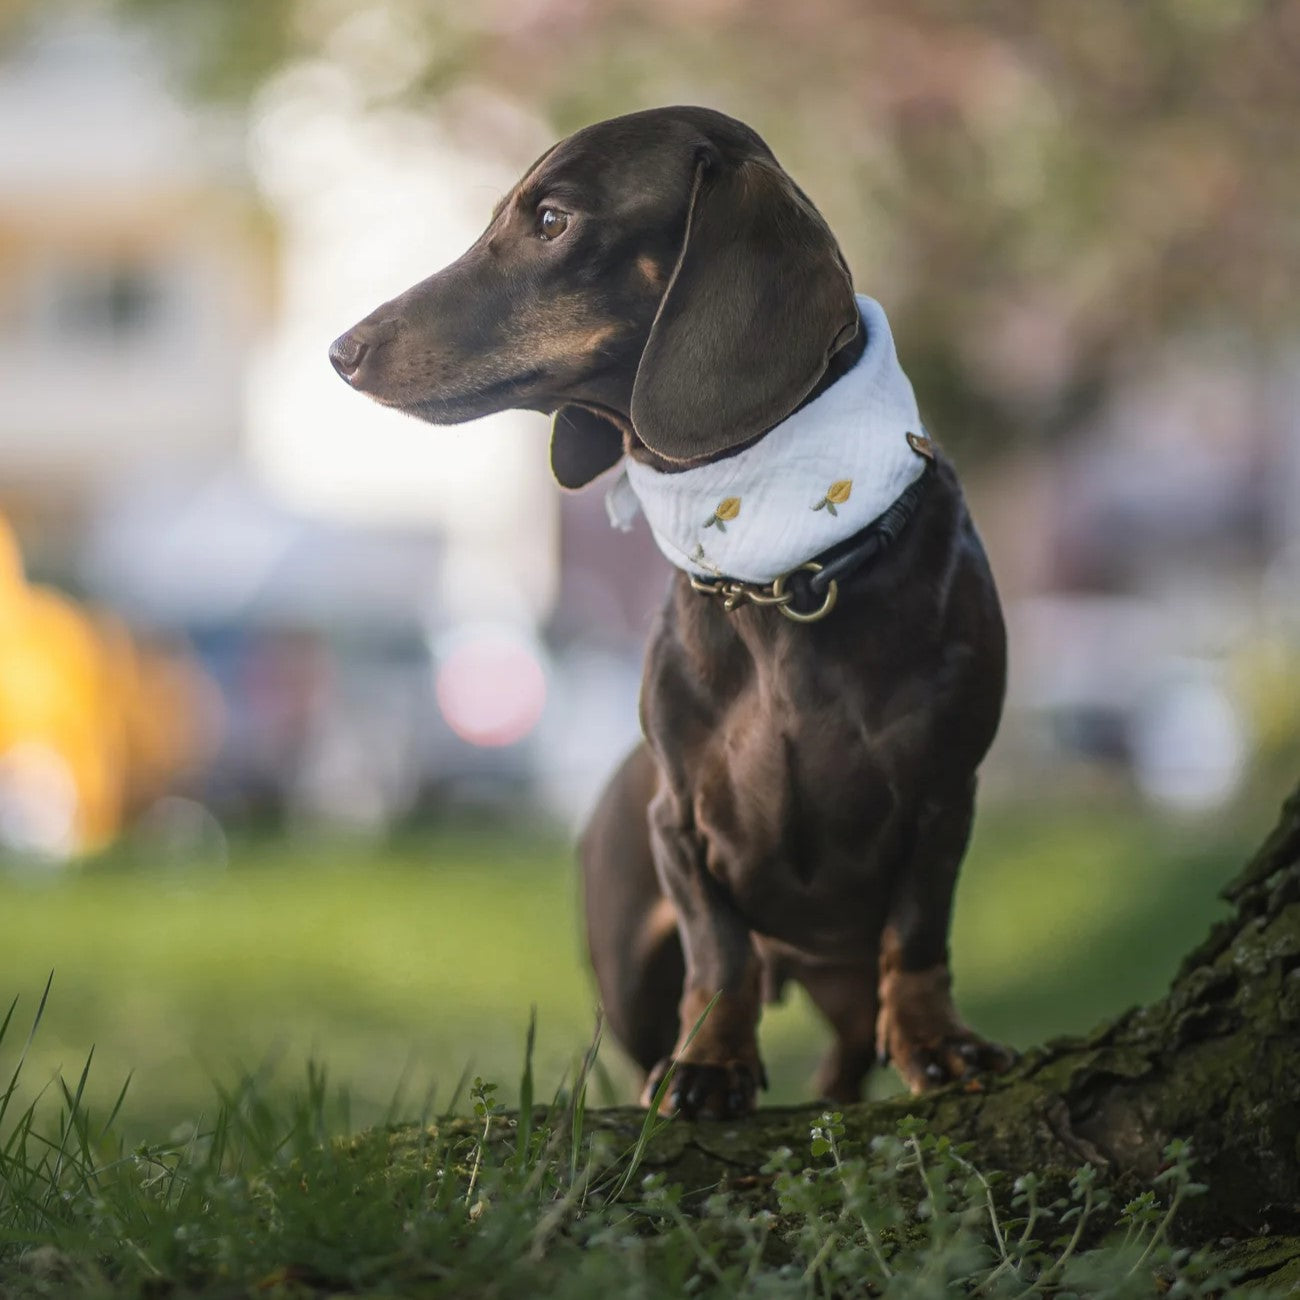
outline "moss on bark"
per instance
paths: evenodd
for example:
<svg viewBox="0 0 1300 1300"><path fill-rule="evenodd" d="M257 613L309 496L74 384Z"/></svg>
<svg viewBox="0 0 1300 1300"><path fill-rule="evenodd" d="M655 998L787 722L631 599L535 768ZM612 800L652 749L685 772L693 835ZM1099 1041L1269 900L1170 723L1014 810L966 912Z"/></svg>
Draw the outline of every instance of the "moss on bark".
<svg viewBox="0 0 1300 1300"><path fill-rule="evenodd" d="M1209 1193L1191 1204L1180 1226L1190 1238L1300 1232L1300 792L1299 788L1284 806L1279 824L1260 851L1224 892L1236 909L1187 958L1164 999L1129 1012L1084 1038L1059 1040L1027 1054L1015 1070L976 1093L950 1087L922 1097L907 1097L849 1108L845 1121L850 1139L861 1141L892 1129L907 1113L923 1117L932 1130L975 1145L982 1166L1010 1171L1068 1169L1093 1162L1115 1183L1147 1183L1159 1170L1163 1148L1174 1136L1191 1140ZM802 1145L816 1109L768 1109L748 1123L676 1123L657 1138L648 1161L673 1168L689 1183L700 1186L726 1168L755 1172L775 1145ZM599 1122L619 1128L639 1124L635 1114L610 1113Z"/></svg>

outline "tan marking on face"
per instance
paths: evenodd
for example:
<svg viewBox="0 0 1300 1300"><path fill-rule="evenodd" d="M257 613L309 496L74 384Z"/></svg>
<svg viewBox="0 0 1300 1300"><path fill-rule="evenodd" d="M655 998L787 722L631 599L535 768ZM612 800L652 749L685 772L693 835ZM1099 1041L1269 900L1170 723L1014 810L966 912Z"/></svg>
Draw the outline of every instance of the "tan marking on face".
<svg viewBox="0 0 1300 1300"><path fill-rule="evenodd" d="M586 356L598 351L617 334L617 325L609 324L597 328L587 333L581 342L580 349Z"/></svg>
<svg viewBox="0 0 1300 1300"><path fill-rule="evenodd" d="M619 322L594 318L589 303L582 296L567 295L555 298L544 304L535 304L511 323L511 334L516 356L530 364L569 367L583 367L619 334Z"/></svg>
<svg viewBox="0 0 1300 1300"><path fill-rule="evenodd" d="M545 165L551 158L567 141L560 140L547 149L515 184L511 190L499 204L494 214L494 218L508 208L520 206L523 195L531 193ZM543 197L539 194L533 194L533 200Z"/></svg>
<svg viewBox="0 0 1300 1300"><path fill-rule="evenodd" d="M635 262L638 271L651 288L660 288L665 284L665 278L663 269L650 255L640 255Z"/></svg>

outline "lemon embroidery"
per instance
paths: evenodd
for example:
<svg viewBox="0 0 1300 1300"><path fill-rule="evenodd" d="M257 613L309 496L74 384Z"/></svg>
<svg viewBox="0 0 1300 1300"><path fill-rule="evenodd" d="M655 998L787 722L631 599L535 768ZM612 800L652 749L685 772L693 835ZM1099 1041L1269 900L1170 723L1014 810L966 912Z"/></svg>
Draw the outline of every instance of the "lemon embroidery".
<svg viewBox="0 0 1300 1300"><path fill-rule="evenodd" d="M850 498L852 487L852 480L837 480L831 484L822 500L810 508L816 511L824 508L833 516L837 516L836 506L844 503Z"/></svg>
<svg viewBox="0 0 1300 1300"><path fill-rule="evenodd" d="M721 534L726 532L725 522L734 520L739 515L741 504L741 499L737 497L729 497L724 499L719 503L710 517L704 524L705 528L716 526Z"/></svg>

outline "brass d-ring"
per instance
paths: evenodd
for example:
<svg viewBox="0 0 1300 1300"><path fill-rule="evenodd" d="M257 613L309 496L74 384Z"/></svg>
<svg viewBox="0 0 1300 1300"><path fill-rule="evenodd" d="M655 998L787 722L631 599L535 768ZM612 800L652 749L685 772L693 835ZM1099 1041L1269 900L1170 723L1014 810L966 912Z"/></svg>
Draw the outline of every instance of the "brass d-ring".
<svg viewBox="0 0 1300 1300"><path fill-rule="evenodd" d="M793 621L804 623L817 621L829 614L834 607L838 596L838 583L833 579L829 584L822 605L814 611L803 613L794 610L790 602L793 598L793 593L786 593L785 586L787 579L795 572L807 570L815 573L821 571L824 565L811 561L801 565L796 569L781 575L772 582L772 596L777 600L786 597L779 606L781 614Z"/></svg>

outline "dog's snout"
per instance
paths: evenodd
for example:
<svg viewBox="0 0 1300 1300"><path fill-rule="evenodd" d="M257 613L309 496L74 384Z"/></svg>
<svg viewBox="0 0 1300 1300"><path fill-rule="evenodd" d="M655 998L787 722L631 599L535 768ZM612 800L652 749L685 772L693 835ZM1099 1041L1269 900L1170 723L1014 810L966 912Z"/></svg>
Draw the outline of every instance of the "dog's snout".
<svg viewBox="0 0 1300 1300"><path fill-rule="evenodd" d="M392 356L385 351L387 345L401 332L400 319L393 312L382 309L358 323L337 338L329 347L330 361L340 376L353 388L375 395L378 388L390 382L391 376L384 373L392 369Z"/></svg>
<svg viewBox="0 0 1300 1300"><path fill-rule="evenodd" d="M341 377L348 381L352 380L366 355L371 349L370 344L355 331L349 331L338 338L330 345L329 356L332 364Z"/></svg>

